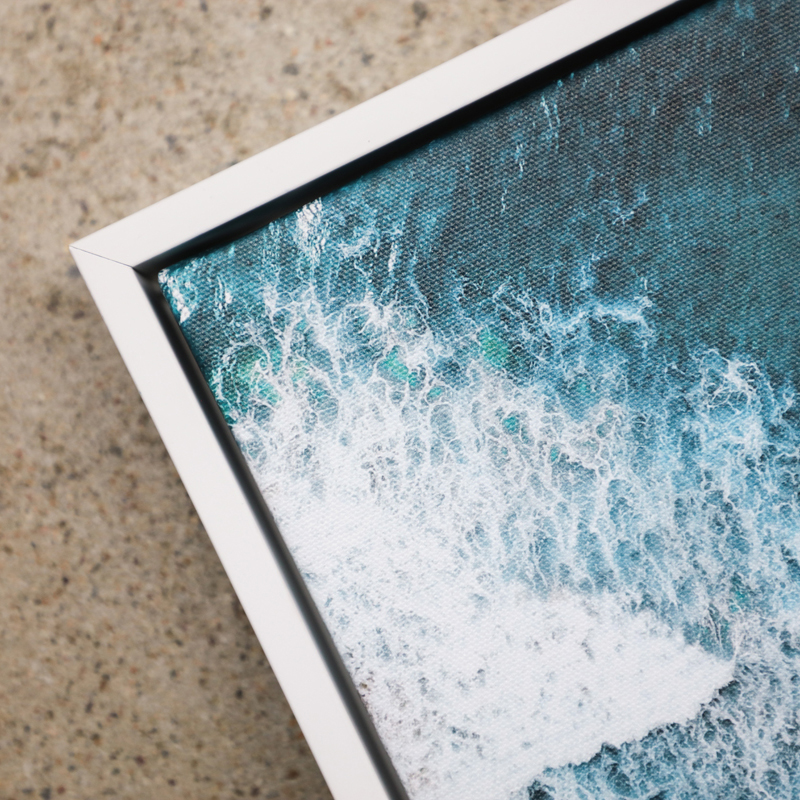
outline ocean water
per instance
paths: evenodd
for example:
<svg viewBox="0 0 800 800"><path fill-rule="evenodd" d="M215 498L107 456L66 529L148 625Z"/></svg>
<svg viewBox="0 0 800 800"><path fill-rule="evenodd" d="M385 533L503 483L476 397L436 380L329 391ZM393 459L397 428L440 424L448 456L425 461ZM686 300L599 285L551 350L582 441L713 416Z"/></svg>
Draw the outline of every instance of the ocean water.
<svg viewBox="0 0 800 800"><path fill-rule="evenodd" d="M543 800L800 798L800 361L800 5L789 0L727 0L704 5L656 33L385 166L238 241L162 271L161 286L262 491L412 800Z"/></svg>

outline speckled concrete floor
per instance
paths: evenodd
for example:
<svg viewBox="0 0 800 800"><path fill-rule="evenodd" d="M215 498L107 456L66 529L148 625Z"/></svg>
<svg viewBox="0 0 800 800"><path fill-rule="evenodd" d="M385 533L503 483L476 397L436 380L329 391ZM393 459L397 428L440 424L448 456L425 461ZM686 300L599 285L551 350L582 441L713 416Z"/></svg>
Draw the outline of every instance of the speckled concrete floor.
<svg viewBox="0 0 800 800"><path fill-rule="evenodd" d="M130 379L66 250L67 243L230 165L538 14L560 0L501 0L401 2L210 0L104 0L37 3L0 0L0 574L0 800L30 798L321 798L329 795L257 642Z"/></svg>

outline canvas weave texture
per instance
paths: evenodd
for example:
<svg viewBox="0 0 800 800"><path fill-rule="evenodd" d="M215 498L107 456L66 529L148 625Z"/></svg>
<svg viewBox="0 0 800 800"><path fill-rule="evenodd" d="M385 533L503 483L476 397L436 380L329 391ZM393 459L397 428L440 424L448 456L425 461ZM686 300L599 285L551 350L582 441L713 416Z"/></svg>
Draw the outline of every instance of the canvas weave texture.
<svg viewBox="0 0 800 800"><path fill-rule="evenodd" d="M786 0L721 0L704 5L604 58L356 180L237 241L161 271L161 286L316 602L339 651L412 800L800 798L800 360L800 4Z"/></svg>

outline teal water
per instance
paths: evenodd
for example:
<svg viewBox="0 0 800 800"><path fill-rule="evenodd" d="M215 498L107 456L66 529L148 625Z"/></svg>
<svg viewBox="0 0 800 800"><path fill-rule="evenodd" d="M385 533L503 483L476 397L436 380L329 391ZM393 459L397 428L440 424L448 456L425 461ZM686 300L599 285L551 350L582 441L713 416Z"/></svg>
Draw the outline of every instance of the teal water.
<svg viewBox="0 0 800 800"><path fill-rule="evenodd" d="M800 214L800 5L786 0L711 2L655 34L396 161L226 247L162 271L161 286L255 476L412 798L600 799L613 798L800 798L800 421L797 413Z"/></svg>

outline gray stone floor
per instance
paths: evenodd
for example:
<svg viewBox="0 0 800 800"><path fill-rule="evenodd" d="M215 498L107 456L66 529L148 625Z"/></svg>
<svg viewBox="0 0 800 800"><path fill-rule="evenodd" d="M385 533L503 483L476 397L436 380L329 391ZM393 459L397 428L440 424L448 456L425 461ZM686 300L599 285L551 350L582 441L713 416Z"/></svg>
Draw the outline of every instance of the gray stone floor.
<svg viewBox="0 0 800 800"><path fill-rule="evenodd" d="M67 252L68 243L228 166L482 42L557 4L559 0L497 0L401 2L210 0L70 0L53 4L0 0L0 494L0 798L322 798L330 795L144 407Z"/></svg>

